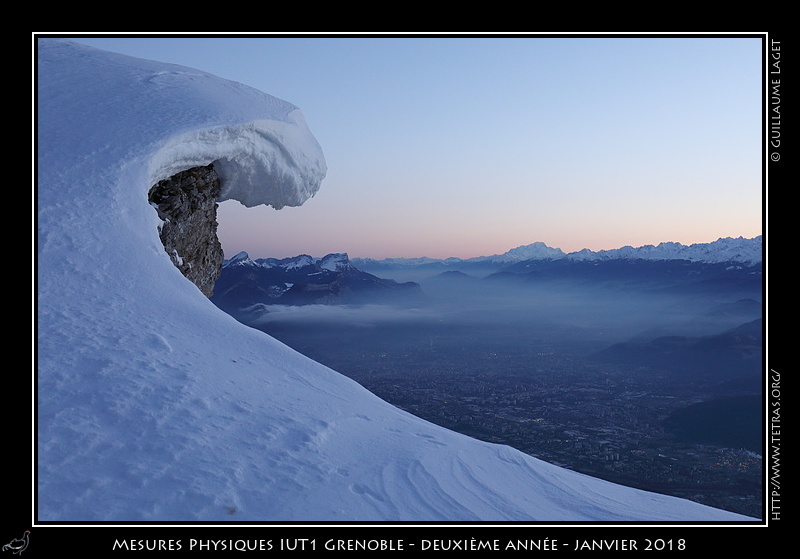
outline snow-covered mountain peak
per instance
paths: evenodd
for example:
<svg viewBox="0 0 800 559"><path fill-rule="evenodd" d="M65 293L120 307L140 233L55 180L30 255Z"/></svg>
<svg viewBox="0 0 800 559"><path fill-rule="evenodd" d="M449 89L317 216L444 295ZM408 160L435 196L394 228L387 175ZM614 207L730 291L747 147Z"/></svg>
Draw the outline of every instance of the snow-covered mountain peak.
<svg viewBox="0 0 800 559"><path fill-rule="evenodd" d="M554 259L563 258L565 255L561 249L557 248L552 248L540 241L530 244L517 247L512 249L501 255L497 255L487 258L498 261L517 262L533 259Z"/></svg>
<svg viewBox="0 0 800 559"><path fill-rule="evenodd" d="M517 247L499 255L481 257L471 260L491 260L497 262L518 262L526 260L533 260L567 258L577 260L641 259L658 260L667 260L680 259L713 263L730 261L751 264L762 261L762 237L758 236L751 239L725 237L709 243L699 243L688 245L670 241L661 242L657 245L643 245L636 247L629 245L614 249L595 251L584 249L570 253L564 253L560 248L552 248L541 241Z"/></svg>
<svg viewBox="0 0 800 559"><path fill-rule="evenodd" d="M585 260L637 259L660 260L686 260L711 263L730 262L752 265L762 262L762 236L749 239L743 237L733 238L729 237L721 238L714 242L686 245L676 242L662 242L657 245L644 245L636 247L628 245L615 249L594 251L587 249L566 253L559 248L553 248L540 241L516 247L502 254L475 257L466 259L456 258L437 259L431 258L388 258L378 261L366 258L356 259L356 265L373 266L379 264L409 267L437 264L482 263L498 265L512 264L532 260L552 260L556 259Z"/></svg>
<svg viewBox="0 0 800 559"><path fill-rule="evenodd" d="M567 254L567 258L578 260L605 260L625 258L630 259L669 260L686 260L711 263L734 262L751 265L761 262L763 249L761 236L757 236L751 239L725 237L709 243L698 243L687 245L675 242L662 242L657 245L643 245L638 247L626 246L616 249L596 251L583 250Z"/></svg>
<svg viewBox="0 0 800 559"><path fill-rule="evenodd" d="M251 259L249 255L246 251L242 251L224 262L223 266L237 266L241 265L258 266L266 268L282 268L286 270L294 270L309 267L315 267L319 269L338 272L355 270L348 257L347 253L332 253L320 258L313 257L306 254L281 259L277 258L267 258Z"/></svg>
<svg viewBox="0 0 800 559"><path fill-rule="evenodd" d="M231 264L238 263L250 260L248 252L241 251L228 260L227 263Z"/></svg>
<svg viewBox="0 0 800 559"><path fill-rule="evenodd" d="M319 265L324 269L332 271L342 271L353 270L354 268L350 262L347 253L331 253L319 260Z"/></svg>

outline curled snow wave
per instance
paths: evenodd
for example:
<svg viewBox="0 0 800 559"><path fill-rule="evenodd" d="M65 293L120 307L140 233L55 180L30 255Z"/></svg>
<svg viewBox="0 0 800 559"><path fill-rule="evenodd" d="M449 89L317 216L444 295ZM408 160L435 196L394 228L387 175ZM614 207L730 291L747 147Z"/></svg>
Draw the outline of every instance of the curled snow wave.
<svg viewBox="0 0 800 559"><path fill-rule="evenodd" d="M289 121L257 120L234 126L221 126L191 131L173 138L151 157L151 184L188 168L213 163L222 183L219 201L236 200L248 207L268 205L279 209L286 206L300 206L317 192L326 174L326 164L321 149L311 134L300 111L296 109L289 114Z"/></svg>

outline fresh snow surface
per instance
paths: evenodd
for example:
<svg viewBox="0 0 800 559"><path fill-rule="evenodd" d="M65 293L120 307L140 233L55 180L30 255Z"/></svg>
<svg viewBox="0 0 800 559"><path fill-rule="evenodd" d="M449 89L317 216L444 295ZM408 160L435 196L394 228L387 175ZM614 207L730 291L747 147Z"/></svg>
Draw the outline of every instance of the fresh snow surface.
<svg viewBox="0 0 800 559"><path fill-rule="evenodd" d="M624 521L739 521L743 517L679 499L626 488L552 466L505 446L489 444L440 428L387 404L347 378L304 357L266 335L239 323L218 309L174 268L157 235L159 219L147 200L148 189L157 180L185 167L214 162L222 169L225 196L248 204L297 205L315 192L326 170L322 154L296 107L247 87L191 69L112 54L65 41L38 39L38 148L37 275L38 284L37 475L37 521Z"/></svg>

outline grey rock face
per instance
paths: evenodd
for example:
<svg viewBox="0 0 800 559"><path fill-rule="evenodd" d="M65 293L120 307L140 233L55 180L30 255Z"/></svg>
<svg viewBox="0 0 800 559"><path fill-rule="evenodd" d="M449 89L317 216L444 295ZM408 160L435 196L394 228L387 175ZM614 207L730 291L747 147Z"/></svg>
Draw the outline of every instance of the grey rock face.
<svg viewBox="0 0 800 559"><path fill-rule="evenodd" d="M177 268L208 297L212 296L214 285L220 274L224 256L222 248L217 236L217 200L220 190L220 180L212 165L185 170L154 185L148 195L150 203L154 206L163 222L159 234L166 251Z"/></svg>

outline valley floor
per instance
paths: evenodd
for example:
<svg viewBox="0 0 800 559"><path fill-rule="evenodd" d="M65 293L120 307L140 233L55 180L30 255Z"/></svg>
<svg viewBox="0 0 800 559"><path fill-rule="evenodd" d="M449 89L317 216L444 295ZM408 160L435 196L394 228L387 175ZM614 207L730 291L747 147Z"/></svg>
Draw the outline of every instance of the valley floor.
<svg viewBox="0 0 800 559"><path fill-rule="evenodd" d="M635 368L594 364L547 340L528 344L522 349L511 340L507 346L422 333L416 336L385 332L372 338L347 329L305 328L301 331L277 327L267 332L298 350L349 377L392 404L439 425L487 441L506 444L554 464L625 485L677 496L755 517L762 518L762 492L763 470L757 422L736 441L691 440L667 421L673 412L705 399L744 398L743 402L758 418L761 398L742 387L703 386ZM732 418L718 417L709 420L724 424Z"/></svg>

